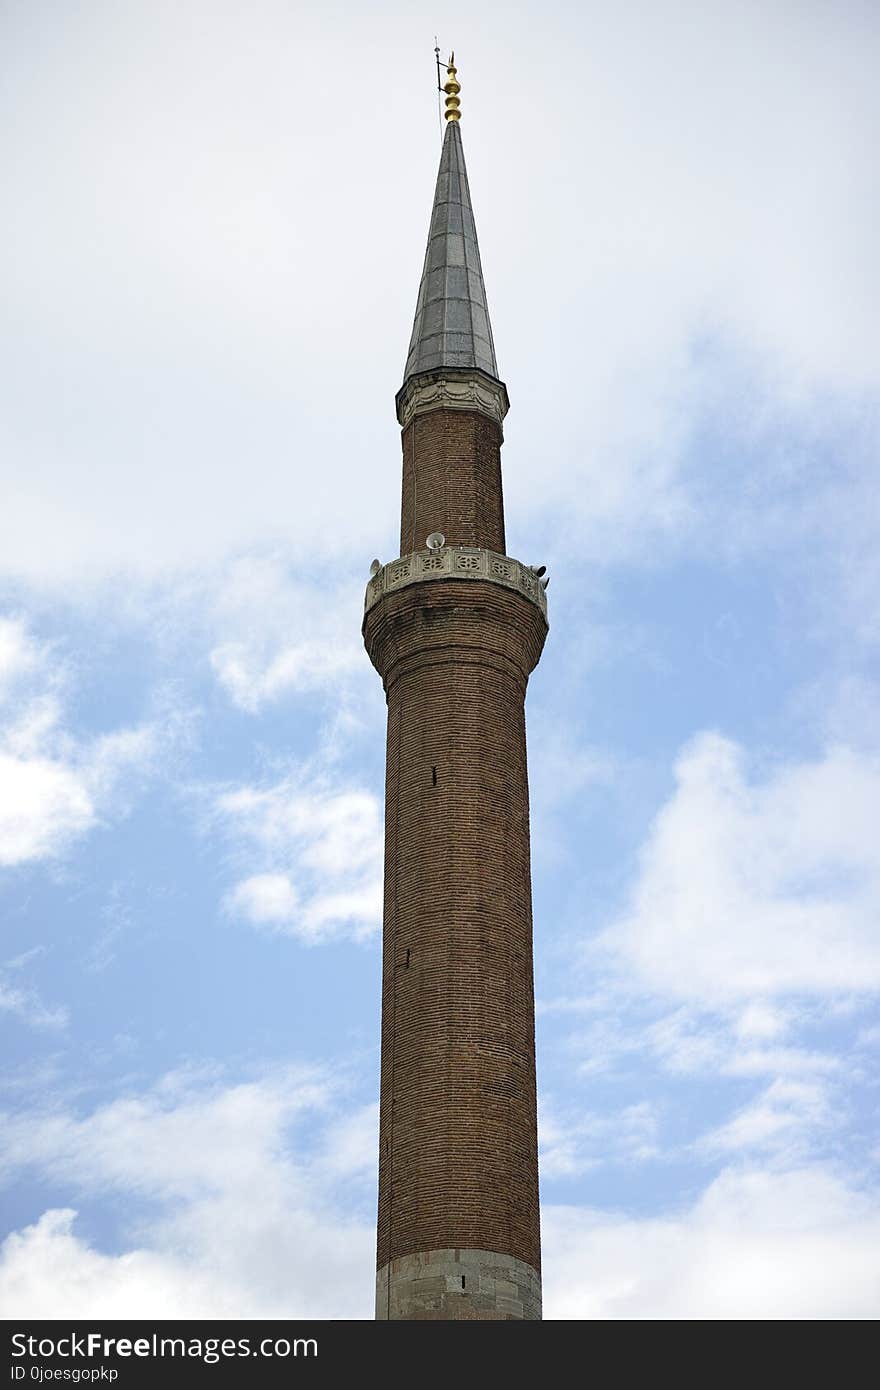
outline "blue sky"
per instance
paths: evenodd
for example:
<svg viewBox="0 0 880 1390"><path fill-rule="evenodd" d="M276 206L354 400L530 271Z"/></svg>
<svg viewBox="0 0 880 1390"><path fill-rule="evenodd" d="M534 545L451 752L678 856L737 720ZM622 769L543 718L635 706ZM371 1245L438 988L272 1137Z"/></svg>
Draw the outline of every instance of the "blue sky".
<svg viewBox="0 0 880 1390"><path fill-rule="evenodd" d="M431 70L436 17L421 5L174 4L40 2L5 6L0 157L8 210L1 233L5 312L0 330L0 861L3 1205L0 1304L7 1316L373 1316L384 701L358 632L369 562L396 553L401 458L393 406L411 326L440 144ZM568 4L446 6L440 40L457 48L468 165L500 369L511 395L503 463L510 553L549 566L551 634L527 701L531 785L546 1316L558 1318L862 1317L876 1315L880 1271L876 1058L880 1040L878 622L876 9L868 4Z"/></svg>

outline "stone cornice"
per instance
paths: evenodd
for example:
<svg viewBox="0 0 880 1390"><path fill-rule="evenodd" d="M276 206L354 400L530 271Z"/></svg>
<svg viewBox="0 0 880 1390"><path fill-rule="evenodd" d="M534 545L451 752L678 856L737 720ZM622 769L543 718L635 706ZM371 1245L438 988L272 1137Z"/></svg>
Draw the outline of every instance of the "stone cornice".
<svg viewBox="0 0 880 1390"><path fill-rule="evenodd" d="M410 585L438 580L477 580L498 585L516 592L533 603L547 622L547 595L532 568L510 557L484 549L448 546L436 551L425 551L399 557L380 568L367 585L365 600L365 615L385 594L393 593Z"/></svg>
<svg viewBox="0 0 880 1390"><path fill-rule="evenodd" d="M418 415L441 409L477 412L487 416L501 426L509 407L509 400L504 383L477 368L446 368L416 374L407 380L396 396L397 418L403 429Z"/></svg>

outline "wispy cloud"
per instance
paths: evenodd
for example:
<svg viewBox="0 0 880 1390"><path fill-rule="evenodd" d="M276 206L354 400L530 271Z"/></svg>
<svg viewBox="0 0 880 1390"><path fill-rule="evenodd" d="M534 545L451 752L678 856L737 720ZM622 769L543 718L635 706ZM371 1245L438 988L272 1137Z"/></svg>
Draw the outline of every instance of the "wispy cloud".
<svg viewBox="0 0 880 1390"><path fill-rule="evenodd" d="M156 753L160 733L154 723L87 738L77 738L65 728L63 696L68 677L67 665L55 647L32 636L21 619L0 618L0 868L60 856L72 842L96 826L113 807L122 782L147 770Z"/></svg>
<svg viewBox="0 0 880 1390"><path fill-rule="evenodd" d="M253 863L253 871L240 878L226 896L226 911L260 926L294 936L310 945L340 935L360 940L375 934L381 922L382 829L380 804L372 793L348 784L337 775L301 768L275 784L225 789L214 798L213 821L238 845L238 860Z"/></svg>
<svg viewBox="0 0 880 1390"><path fill-rule="evenodd" d="M64 1027L68 1021L69 1011L66 1006L48 1007L36 989L20 983L9 975L8 967L0 967L0 1012L6 1012L35 1027L40 1028L56 1029Z"/></svg>
<svg viewBox="0 0 880 1390"><path fill-rule="evenodd" d="M702 1137L700 1147L709 1153L767 1154L792 1166L807 1154L819 1130L824 1129L833 1121L827 1086L818 1080L776 1079L760 1095L738 1111L730 1120Z"/></svg>
<svg viewBox="0 0 880 1390"><path fill-rule="evenodd" d="M355 579L345 577L344 582L319 583L307 568L296 573L278 559L270 555L239 558L225 575L214 601L213 625L219 637L209 656L215 675L234 703L251 714L287 695L332 689L335 701L341 700L344 684L357 674L372 675L360 640L359 622L368 567Z"/></svg>
<svg viewBox="0 0 880 1390"><path fill-rule="evenodd" d="M633 1164L658 1157L660 1152L658 1145L659 1115L657 1105L650 1101L642 1101L609 1111L577 1110L572 1104L545 1099L541 1104L539 1116L540 1168L542 1179L549 1180L574 1177L605 1164Z"/></svg>

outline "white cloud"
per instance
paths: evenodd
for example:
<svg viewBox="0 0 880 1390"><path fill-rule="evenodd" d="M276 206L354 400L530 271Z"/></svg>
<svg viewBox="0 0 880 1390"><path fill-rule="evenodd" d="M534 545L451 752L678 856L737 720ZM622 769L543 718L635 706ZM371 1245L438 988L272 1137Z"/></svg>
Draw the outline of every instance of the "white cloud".
<svg viewBox="0 0 880 1390"><path fill-rule="evenodd" d="M231 912L242 915L258 925L284 923L294 920L299 906L299 896L286 873L266 873L253 876L238 883L228 897L228 905Z"/></svg>
<svg viewBox="0 0 880 1390"><path fill-rule="evenodd" d="M335 650L318 638L300 640L262 659L244 643L226 643L211 652L211 662L219 680L236 704L251 712L289 692L297 693L333 684L341 675L349 673L361 654L356 653L353 660L350 649Z"/></svg>
<svg viewBox="0 0 880 1390"><path fill-rule="evenodd" d="M68 672L52 645L33 638L20 618L0 618L0 868L58 856L76 839L97 825L113 801L123 778L146 769L157 747L157 730L149 724L79 741L63 728L61 695Z"/></svg>
<svg viewBox="0 0 880 1390"><path fill-rule="evenodd" d="M6 1316L301 1317L362 1317L371 1315L374 1245L373 1227L346 1210L345 1185L355 1159L362 1113L320 1121L319 1132L331 1140L350 1126L350 1143L341 1147L334 1172L309 1142L317 1118L328 1113L334 1085L318 1072L287 1071L235 1086L207 1076L171 1076L147 1093L122 1098L80 1119L65 1111L7 1117L1 1151L6 1171L33 1170L74 1194L100 1195L111 1189L125 1195L130 1224L121 1234L123 1253L102 1253L73 1232L74 1210L56 1208L7 1240L0 1256L0 1297ZM374 1120L374 1107L367 1107L368 1125Z"/></svg>
<svg viewBox="0 0 880 1390"><path fill-rule="evenodd" d="M214 601L214 624L220 638L209 656L216 676L235 704L252 713L286 695L331 688L339 702L346 682L356 675L373 675L364 651L359 629L368 565L365 561L361 577L320 583L310 571L296 575L274 555L241 557L228 569Z"/></svg>
<svg viewBox="0 0 880 1390"><path fill-rule="evenodd" d="M194 1269L185 1259L137 1248L120 1255L102 1254L76 1235L73 1228L77 1213L72 1209L49 1209L33 1224L10 1234L0 1248L0 1303L7 1318L29 1319L70 1318L229 1318L247 1316L248 1303L242 1301L242 1289L215 1272Z"/></svg>
<svg viewBox="0 0 880 1390"><path fill-rule="evenodd" d="M657 1137L659 1120L658 1107L650 1102L639 1102L608 1112L577 1110L570 1106L545 1099L540 1102L538 1129L539 1139L539 1161L542 1180L574 1177L604 1164L629 1164L658 1157Z"/></svg>
<svg viewBox="0 0 880 1390"><path fill-rule="evenodd" d="M382 828L379 802L372 793L340 784L328 775L314 775L303 769L266 788L247 786L223 792L216 798L214 814L229 835L245 846L243 857L258 861L258 871L242 877L226 897L227 911L311 943L342 935L358 940L374 934L381 921Z"/></svg>
<svg viewBox="0 0 880 1390"><path fill-rule="evenodd" d="M555 61L541 70L558 81L545 95L541 120L522 132L515 149L500 139L493 164L495 198L523 159L535 167L533 206L539 210L519 231L532 256L539 257L559 221L570 230L562 255L541 259L542 275L514 299L516 317L526 316L539 302L545 309L546 341L555 369L579 373L584 416L598 412L596 436L609 438L604 407L612 385L610 413L617 419L626 369L649 406L643 440L665 439L678 420L681 391L661 392L689 371L687 329L711 341L719 328L765 358L778 390L793 390L816 376L854 387L876 380L876 326L870 322L864 285L876 283L876 266L862 283L856 270L866 254L877 190L861 188L826 212L825 198L849 184L868 155L866 113L876 102L862 45L876 34L873 17L864 24L795 6L740 5L735 14L718 3L666 11L639 10L640 44L632 44L631 15L583 12L596 41L589 45L559 46L552 5L543 25L546 40L556 46ZM566 139L547 139L557 120L578 135L584 174L603 195L584 210L584 185L575 177ZM500 240L499 252L511 265L523 249ZM579 328L578 354L567 344ZM525 341L519 355L535 352L534 342ZM746 90L750 101L734 101L732 93Z"/></svg>
<svg viewBox="0 0 880 1390"><path fill-rule="evenodd" d="M351 10L344 53L324 12L292 16L270 0L218 22L211 6L193 2L185 28L167 6L130 4L109 23L86 10L67 16L57 52L47 49L25 18L13 20L13 44L23 57L4 99L16 117L0 123L9 207L3 252L12 301L2 380L9 386L0 453L17 475L0 523L0 558L10 572L68 585L71 574L155 573L214 562L249 545L277 541L314 560L388 534L398 487L392 406L414 306L436 157L433 117L410 57L418 45L417 16L393 4L366 18ZM536 472L527 460L541 456L541 498L575 515L596 556L678 532L695 512L680 457L707 382L698 344L722 340L752 360L773 393L797 396L806 381L850 393L876 382L876 260L869 232L877 217L870 132L878 123L871 10L741 4L735 10L716 4L639 11L637 45L628 11L551 3L540 10L487 4L485 26L470 33L467 146L502 370L512 387L510 515L534 508ZM365 43L387 55L386 117L399 158L376 167L352 139ZM537 118L512 138L508 111L491 96L527 47ZM316 59L293 90L286 80L291 46L307 41ZM224 654L229 681L254 685L247 659ZM751 399L730 403L736 427L755 412ZM382 207L383 217L352 222L351 208ZM523 166L530 169L528 217L519 194ZM297 119L304 104L319 116L311 126Z"/></svg>
<svg viewBox="0 0 880 1390"><path fill-rule="evenodd" d="M602 934L600 946L636 976L645 989L700 1005L771 999L780 996L872 991L880 987L880 948L875 925L880 898L880 845L873 830L880 816L880 764L843 747L831 748L820 761L779 765L759 780L749 779L742 750L717 734L702 734L685 748L676 766L676 790L656 818L641 855L638 878L626 914Z"/></svg>
<svg viewBox="0 0 880 1390"><path fill-rule="evenodd" d="M231 1185L251 1183L281 1141L285 1126L306 1111L327 1103L330 1085L316 1073L292 1070L262 1081L224 1086L210 1074L171 1073L147 1094L125 1096L80 1119L63 1110L6 1117L0 1163L8 1171L36 1163L52 1176L73 1183L78 1190L118 1189L171 1199L223 1193ZM200 1142L190 1143L196 1133Z"/></svg>
<svg viewBox="0 0 880 1390"><path fill-rule="evenodd" d="M620 981L613 981L605 994L580 1001L576 997L554 1001L539 1012L560 1016L586 1014L585 1022L564 1038L565 1055L576 1059L576 1076L587 1079L605 1074L640 1074L646 1066L658 1066L668 1079L731 1078L777 1079L839 1076L840 1080L853 1080L859 1069L838 1036L823 1047L799 1045L798 1039L834 1014L833 1003L822 999L814 1007L786 1017L784 1027L792 1036L790 1043L765 1045L760 1038L740 1030L741 1015L720 1003L690 1004L658 1011L658 1001L630 995ZM764 1004L756 1006L763 1014Z"/></svg>
<svg viewBox="0 0 880 1390"><path fill-rule="evenodd" d="M341 1178L361 1178L374 1184L376 1177L377 1156L379 1149L379 1104L369 1104L329 1126L323 1135L320 1162L327 1171Z"/></svg>
<svg viewBox="0 0 880 1390"><path fill-rule="evenodd" d="M565 821L570 815L572 804L591 789L613 787L621 778L622 770L619 764L607 751L584 742L559 718L558 705L554 708L531 708L529 715L529 782L530 802L533 808L531 836L533 857L543 863L554 864L575 852L565 831ZM576 651L572 651L572 663L583 660L583 647L579 638ZM571 681L572 673L566 662L566 676Z"/></svg>
<svg viewBox="0 0 880 1390"><path fill-rule="evenodd" d="M375 1164L375 1105L346 1114L333 1105L333 1087L319 1072L287 1071L235 1086L209 1076L172 1077L145 1094L128 1096L78 1119L67 1111L11 1117L3 1128L6 1170L31 1171L67 1193L94 1196L111 1189L125 1196L128 1223L114 1253L76 1236L72 1206L52 1209L7 1239L0 1253L0 1299L7 1317L372 1317L374 1217L358 1218L345 1208L353 1177ZM827 1167L802 1165L783 1167L728 1167L688 1207L648 1217L544 1203L543 1216L545 1316L550 1319L738 1319L873 1318L880 1274L880 1203Z"/></svg>
<svg viewBox="0 0 880 1390"><path fill-rule="evenodd" d="M97 818L96 806L78 771L50 759L19 759L0 753L0 783L3 789L0 799L0 865L8 866L46 857L65 849L70 840L93 827Z"/></svg>
<svg viewBox="0 0 880 1390"><path fill-rule="evenodd" d="M32 673L41 663L41 653L29 637L22 621L6 617L0 617L0 704L4 703L16 683Z"/></svg>
<svg viewBox="0 0 880 1390"><path fill-rule="evenodd" d="M543 1215L545 1316L566 1319L858 1319L875 1317L880 1276L880 1204L875 1193L860 1192L831 1171L815 1166L775 1172L752 1168L724 1169L689 1209L665 1216L639 1217L545 1204Z"/></svg>
<svg viewBox="0 0 880 1390"><path fill-rule="evenodd" d="M766 1042L780 1037L786 1030L790 1022L790 1018L785 1011L764 1001L752 1001L741 1011L735 1021L735 1032L740 1039L759 1042Z"/></svg>
<svg viewBox="0 0 880 1390"><path fill-rule="evenodd" d="M12 982L0 971L0 1011L9 1013L34 1027L55 1029L65 1026L68 1020L69 1012L66 1007L48 1008L35 989Z"/></svg>
<svg viewBox="0 0 880 1390"><path fill-rule="evenodd" d="M845 1060L834 1051L822 1051L795 1045L781 1045L777 1040L783 1028L795 1037L829 1011L822 1002L814 1009L778 1017L761 1002L748 1004L742 1011L688 1005L666 1012L647 1026L621 1030L618 1051L644 1054L646 1047L669 1073L685 1076L716 1075L749 1077L819 1075L845 1068Z"/></svg>
<svg viewBox="0 0 880 1390"><path fill-rule="evenodd" d="M857 1049L860 1017L880 986L880 952L876 929L880 897L880 848L872 829L880 816L880 767L875 756L836 744L815 760L750 765L743 749L716 734L703 733L686 745L677 763L675 788L649 828L625 909L585 947L584 961L594 975L592 994L556 1001L556 1014L583 1012L583 1019L563 1044L581 1078L614 1071L645 1083L645 1065L663 1072L667 1096L671 1077L681 1094L712 1077L716 1099L732 1097L736 1107L705 1130L698 1101L684 1145L700 1158L755 1154L777 1167L829 1153L846 1133L854 1151L864 1148L858 1120L864 1076Z"/></svg>
<svg viewBox="0 0 880 1390"><path fill-rule="evenodd" d="M767 1153L784 1157L790 1163L796 1160L802 1150L814 1140L816 1131L828 1125L831 1115L827 1087L821 1082L814 1080L777 1079L770 1084L763 1093L745 1106L729 1120L701 1139L700 1146L708 1152L723 1153Z"/></svg>
<svg viewBox="0 0 880 1390"><path fill-rule="evenodd" d="M580 1003L585 1017L564 1043L581 1079L600 1073L642 1074L647 1063L682 1085L712 1078L735 1097L739 1108L690 1141L703 1156L735 1152L760 1153L780 1164L828 1150L833 1124L841 1134L851 1122L861 1078L857 1049L858 1018L880 986L880 960L876 924L880 900L880 848L871 829L880 815L880 766L874 756L836 745L815 761L776 763L754 771L741 748L716 734L701 734L684 748L676 766L676 787L650 827L623 913L586 946L584 961L593 973L599 964L601 988L580 1001L575 996L556 1002L555 1013L575 1013ZM752 1094L743 1102L742 1082L752 1083Z"/></svg>
<svg viewBox="0 0 880 1390"><path fill-rule="evenodd" d="M724 1074L734 1076L765 1076L770 1074L782 1077L789 1076L829 1074L847 1069L845 1059L832 1051L824 1052L795 1047L733 1049L732 1054L722 1067Z"/></svg>

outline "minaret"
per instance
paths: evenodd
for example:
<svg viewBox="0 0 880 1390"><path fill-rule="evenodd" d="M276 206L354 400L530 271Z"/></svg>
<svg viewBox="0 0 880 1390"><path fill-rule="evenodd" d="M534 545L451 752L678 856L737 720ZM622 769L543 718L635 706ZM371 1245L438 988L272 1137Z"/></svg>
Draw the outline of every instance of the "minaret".
<svg viewBox="0 0 880 1390"><path fill-rule="evenodd" d="M427 248L403 384L396 399L404 449L400 557L374 570L367 588L363 633L368 654L383 680L388 703L377 1289L377 1319L538 1319L541 1313L529 820L524 705L528 676L538 662L548 629L542 573L506 555L500 457L507 391L498 375L462 145L456 67L450 57L446 85L446 126Z"/></svg>

